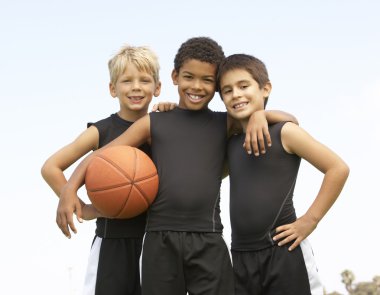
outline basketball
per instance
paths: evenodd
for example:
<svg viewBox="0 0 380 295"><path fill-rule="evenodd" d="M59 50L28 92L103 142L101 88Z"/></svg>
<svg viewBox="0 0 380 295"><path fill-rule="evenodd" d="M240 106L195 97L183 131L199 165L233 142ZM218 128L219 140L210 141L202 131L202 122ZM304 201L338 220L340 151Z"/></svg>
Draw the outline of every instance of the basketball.
<svg viewBox="0 0 380 295"><path fill-rule="evenodd" d="M97 210L106 217L111 218L132 218L146 211L155 198L158 191L158 186L159 182L156 167L148 155L136 148L128 146L113 146L105 149L96 155L91 159L86 171L85 180L85 185L89 199Z"/></svg>

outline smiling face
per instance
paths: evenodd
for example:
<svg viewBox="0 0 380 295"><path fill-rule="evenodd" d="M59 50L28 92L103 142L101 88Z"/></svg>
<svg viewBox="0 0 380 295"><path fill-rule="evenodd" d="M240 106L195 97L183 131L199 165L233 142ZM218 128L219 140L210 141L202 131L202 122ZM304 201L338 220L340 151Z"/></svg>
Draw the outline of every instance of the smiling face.
<svg viewBox="0 0 380 295"><path fill-rule="evenodd" d="M125 72L119 76L116 82L109 85L111 97L119 97L120 109L119 115L123 118L130 121L134 121L143 116L147 113L149 104L151 101L153 96L158 96L160 93L160 83L156 84L152 75L142 71L139 71L133 63L129 63L126 68Z"/></svg>
<svg viewBox="0 0 380 295"><path fill-rule="evenodd" d="M207 108L208 104L215 94L216 78L216 65L211 64L206 62L202 62L195 59L191 59L183 63L178 72L173 69L172 75L173 83L178 86L178 92L180 97L179 106L181 108L191 110L199 110Z"/></svg>
<svg viewBox="0 0 380 295"><path fill-rule="evenodd" d="M265 97L269 96L271 89L271 85L269 81L261 89L259 85L245 69L233 69L224 73L220 79L220 93L222 97L228 113L235 119L240 121L243 125L248 122L249 119L255 110L263 109Z"/></svg>

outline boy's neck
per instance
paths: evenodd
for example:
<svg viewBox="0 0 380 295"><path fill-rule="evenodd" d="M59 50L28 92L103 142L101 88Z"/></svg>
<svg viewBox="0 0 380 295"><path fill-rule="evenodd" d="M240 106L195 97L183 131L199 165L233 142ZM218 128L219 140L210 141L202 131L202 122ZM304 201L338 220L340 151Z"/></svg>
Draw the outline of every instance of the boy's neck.
<svg viewBox="0 0 380 295"><path fill-rule="evenodd" d="M209 109L208 106L198 109L192 109L185 106L178 105L177 108L183 110L196 112L199 111L204 111Z"/></svg>
<svg viewBox="0 0 380 295"><path fill-rule="evenodd" d="M122 109L117 112L118 116L124 120L131 122L135 122L136 121L147 114L147 113L148 112L144 111L137 112L139 111L122 110Z"/></svg>
<svg viewBox="0 0 380 295"><path fill-rule="evenodd" d="M243 130L243 133L246 133L246 129L248 125L248 121L250 120L239 120L238 122L241 126Z"/></svg>

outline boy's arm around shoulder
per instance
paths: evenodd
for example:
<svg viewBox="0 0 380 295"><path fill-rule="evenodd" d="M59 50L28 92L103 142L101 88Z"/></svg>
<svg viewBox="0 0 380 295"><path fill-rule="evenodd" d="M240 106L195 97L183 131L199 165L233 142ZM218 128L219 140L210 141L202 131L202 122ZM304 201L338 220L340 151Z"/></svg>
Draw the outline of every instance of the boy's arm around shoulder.
<svg viewBox="0 0 380 295"><path fill-rule="evenodd" d="M349 175L349 168L345 162L335 153L327 147L316 140L300 127L292 123L286 123L281 132L281 137L284 148L288 153L296 154L307 161L324 174L324 177L320 188L312 204L304 215L291 224L281 226L276 229L277 235L273 238L276 240L281 239L280 246L294 240L289 250L293 249L312 232L334 203L340 194Z"/></svg>
<svg viewBox="0 0 380 295"><path fill-rule="evenodd" d="M73 172L69 180L63 187L60 193L60 199L57 210L56 222L61 231L69 238L71 237L69 228L75 233L77 232L73 221L73 213L76 213L78 221L82 223L82 210L79 202L78 201L77 190L83 185L87 167L92 157L107 147L121 145L126 145L136 147L150 140L150 119L148 114L131 125L125 132L105 146L89 154L86 158L82 160Z"/></svg>
<svg viewBox="0 0 380 295"><path fill-rule="evenodd" d="M246 131L246 135L245 139L244 146L248 154L251 154L253 150L255 156L259 156L260 152L262 154L266 154L266 149L265 140L269 148L272 143L268 127L268 123L272 124L283 121L289 121L298 124L298 120L292 115L288 113L282 111L274 110L270 111L262 110L256 110L251 116L248 123Z"/></svg>
<svg viewBox="0 0 380 295"><path fill-rule="evenodd" d="M283 111L277 110L266 110L265 112L266 118L269 124L272 124L277 123L283 121L287 121L292 122L298 125L299 125L299 123L296 117L293 115L289 113Z"/></svg>

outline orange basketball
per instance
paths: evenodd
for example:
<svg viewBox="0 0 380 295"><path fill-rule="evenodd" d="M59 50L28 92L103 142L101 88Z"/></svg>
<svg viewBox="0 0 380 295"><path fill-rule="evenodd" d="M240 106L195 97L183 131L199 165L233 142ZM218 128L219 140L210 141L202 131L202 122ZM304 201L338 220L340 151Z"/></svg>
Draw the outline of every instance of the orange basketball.
<svg viewBox="0 0 380 295"><path fill-rule="evenodd" d="M89 198L96 209L106 217L111 218L132 218L146 211L155 198L158 190L158 184L159 182L156 167L150 158L143 152L136 148L128 146L114 146L103 150L92 158L86 170L85 184Z"/></svg>

